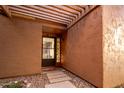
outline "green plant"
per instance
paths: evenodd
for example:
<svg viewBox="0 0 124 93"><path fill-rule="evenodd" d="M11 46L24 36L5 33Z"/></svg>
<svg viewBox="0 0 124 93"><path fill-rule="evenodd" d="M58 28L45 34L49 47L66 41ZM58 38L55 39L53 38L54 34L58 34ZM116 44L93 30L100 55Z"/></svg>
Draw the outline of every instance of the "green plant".
<svg viewBox="0 0 124 93"><path fill-rule="evenodd" d="M14 82L3 86L3 88L23 88L24 86L24 82L20 81L18 82L14 83L16 82Z"/></svg>

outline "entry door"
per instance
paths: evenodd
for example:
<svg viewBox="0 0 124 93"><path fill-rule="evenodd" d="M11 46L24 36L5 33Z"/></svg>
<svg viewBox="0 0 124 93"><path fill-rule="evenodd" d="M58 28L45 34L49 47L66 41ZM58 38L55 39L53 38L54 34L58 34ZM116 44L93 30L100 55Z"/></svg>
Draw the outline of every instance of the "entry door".
<svg viewBox="0 0 124 93"><path fill-rule="evenodd" d="M42 66L51 66L55 65L56 60L55 57L55 38L53 38L43 37L43 59Z"/></svg>

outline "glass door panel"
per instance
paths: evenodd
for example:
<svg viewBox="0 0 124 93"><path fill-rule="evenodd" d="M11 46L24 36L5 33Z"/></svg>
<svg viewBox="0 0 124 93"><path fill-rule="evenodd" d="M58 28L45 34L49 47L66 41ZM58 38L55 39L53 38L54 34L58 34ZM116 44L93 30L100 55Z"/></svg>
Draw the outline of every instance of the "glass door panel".
<svg viewBox="0 0 124 93"><path fill-rule="evenodd" d="M56 62L55 57L55 38L53 38L43 37L43 61L42 65L44 66L48 66L55 65L55 60Z"/></svg>

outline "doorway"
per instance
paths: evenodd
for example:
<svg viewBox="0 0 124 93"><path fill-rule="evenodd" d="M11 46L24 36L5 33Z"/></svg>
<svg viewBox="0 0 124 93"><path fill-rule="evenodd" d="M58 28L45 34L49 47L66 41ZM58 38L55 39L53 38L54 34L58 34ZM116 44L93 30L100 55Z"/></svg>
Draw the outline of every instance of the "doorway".
<svg viewBox="0 0 124 93"><path fill-rule="evenodd" d="M42 65L43 67L48 66L54 66L56 62L56 53L55 55L56 51L55 53L56 49L55 46L56 48L55 44L56 46L56 42L55 38L49 37L43 37L43 56Z"/></svg>

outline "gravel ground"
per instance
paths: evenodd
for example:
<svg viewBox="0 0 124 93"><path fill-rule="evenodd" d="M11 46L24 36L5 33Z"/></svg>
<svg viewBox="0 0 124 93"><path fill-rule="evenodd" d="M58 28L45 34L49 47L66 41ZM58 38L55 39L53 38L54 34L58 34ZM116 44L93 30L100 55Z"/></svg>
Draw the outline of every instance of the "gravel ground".
<svg viewBox="0 0 124 93"><path fill-rule="evenodd" d="M20 81L26 81L28 89L29 88L44 88L45 86L45 84L49 84L50 83L48 79L47 74L48 71L52 71L61 70L62 71L70 77L73 79L70 80L72 83L73 84L78 88L92 88L96 87L92 85L91 84L75 75L68 71L62 68L56 68L50 69L53 67L49 68L51 67L47 68L43 68L43 73L41 74L36 75L24 76L12 78L0 79L0 87L11 82Z"/></svg>
<svg viewBox="0 0 124 93"><path fill-rule="evenodd" d="M41 73L40 75L36 75L26 76L17 77L13 78L1 79L0 80L0 86L2 86L12 82L19 81L26 81L27 83L27 87L32 88L44 88L45 86L44 85L44 81L43 76Z"/></svg>

